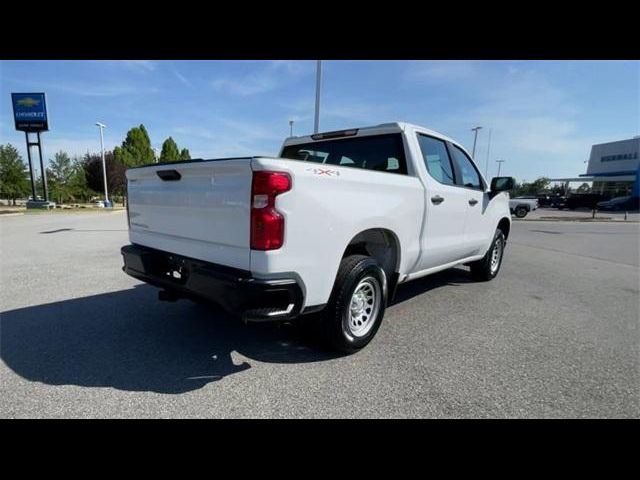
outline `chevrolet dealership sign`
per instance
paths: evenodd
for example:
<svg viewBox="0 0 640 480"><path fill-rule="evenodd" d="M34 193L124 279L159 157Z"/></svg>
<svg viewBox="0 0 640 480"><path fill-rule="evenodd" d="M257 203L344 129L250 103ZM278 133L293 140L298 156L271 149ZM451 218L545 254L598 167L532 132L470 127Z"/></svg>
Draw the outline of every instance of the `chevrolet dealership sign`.
<svg viewBox="0 0 640 480"><path fill-rule="evenodd" d="M12 93L12 98L15 126L16 130L31 132L48 131L48 120L46 106L46 99L44 93Z"/></svg>

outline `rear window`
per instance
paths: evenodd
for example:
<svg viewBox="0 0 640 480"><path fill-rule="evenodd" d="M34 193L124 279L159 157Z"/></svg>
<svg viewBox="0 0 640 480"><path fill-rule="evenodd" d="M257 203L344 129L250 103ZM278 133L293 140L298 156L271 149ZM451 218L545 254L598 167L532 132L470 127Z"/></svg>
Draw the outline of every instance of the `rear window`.
<svg viewBox="0 0 640 480"><path fill-rule="evenodd" d="M283 150L281 157L289 159L332 165L337 165L379 171L403 174L408 173L401 134L388 134L383 135L337 139L286 146Z"/></svg>

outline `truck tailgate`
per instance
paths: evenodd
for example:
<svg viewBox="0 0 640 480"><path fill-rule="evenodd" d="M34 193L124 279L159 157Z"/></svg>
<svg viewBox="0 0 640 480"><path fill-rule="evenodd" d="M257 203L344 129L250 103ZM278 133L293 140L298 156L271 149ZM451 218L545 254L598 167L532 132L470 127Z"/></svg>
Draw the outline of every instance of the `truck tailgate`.
<svg viewBox="0 0 640 480"><path fill-rule="evenodd" d="M127 170L130 229L130 239L132 243L214 263L249 270L250 266L250 202L252 177L251 158L239 158L226 160L189 161L162 165L153 165Z"/></svg>

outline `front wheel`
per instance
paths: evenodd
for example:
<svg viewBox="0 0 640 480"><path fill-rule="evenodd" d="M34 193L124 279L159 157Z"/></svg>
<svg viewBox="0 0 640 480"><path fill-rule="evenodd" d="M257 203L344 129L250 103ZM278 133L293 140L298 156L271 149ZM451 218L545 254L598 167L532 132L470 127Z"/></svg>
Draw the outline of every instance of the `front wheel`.
<svg viewBox="0 0 640 480"><path fill-rule="evenodd" d="M353 353L363 348L372 340L381 324L385 311L387 299L387 279L384 271L373 258L362 255L352 255L342 260L328 305L320 316L322 338L333 348L345 353Z"/></svg>
<svg viewBox="0 0 640 480"><path fill-rule="evenodd" d="M500 269L506 244L506 240L503 232L499 229L497 229L492 243L486 254L481 260L471 263L470 267L472 276L477 280L484 281L489 281L496 277Z"/></svg>

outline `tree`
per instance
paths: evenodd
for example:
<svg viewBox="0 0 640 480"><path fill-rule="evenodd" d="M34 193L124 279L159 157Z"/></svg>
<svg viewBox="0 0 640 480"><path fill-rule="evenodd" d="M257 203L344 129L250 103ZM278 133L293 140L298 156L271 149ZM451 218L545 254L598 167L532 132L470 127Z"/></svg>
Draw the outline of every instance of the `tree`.
<svg viewBox="0 0 640 480"><path fill-rule="evenodd" d="M144 126L142 124L138 127L130 128L125 139L121 146L115 148L113 153L116 160L126 167L131 167L149 164L155 162L155 155L152 148L149 136Z"/></svg>
<svg viewBox="0 0 640 480"><path fill-rule="evenodd" d="M72 164L73 173L69 180L69 188L73 196L73 200L81 200L85 202L89 200L93 196L95 196L95 192L88 187L86 175L82 159L81 157L74 157Z"/></svg>
<svg viewBox="0 0 640 480"><path fill-rule="evenodd" d="M190 160L191 158L189 150L187 148L183 148L180 153L180 160Z"/></svg>
<svg viewBox="0 0 640 480"><path fill-rule="evenodd" d="M537 195L543 193L549 189L550 180L545 177L541 177L530 183L526 183L516 184L516 185L512 193L513 197L525 195Z"/></svg>
<svg viewBox="0 0 640 480"><path fill-rule="evenodd" d="M70 181L74 174L74 167L70 158L67 153L63 151L59 151L55 155L53 160L50 160L47 170L47 174L49 189L51 197L61 203L73 199L74 195L71 189Z"/></svg>
<svg viewBox="0 0 640 480"><path fill-rule="evenodd" d="M540 177L530 184L531 194L536 194L541 193L547 190L549 186L550 182L549 178L545 177Z"/></svg>
<svg viewBox="0 0 640 480"><path fill-rule="evenodd" d="M163 142L160 157L160 162L170 162L182 160L181 155L178 149L176 142L170 137Z"/></svg>
<svg viewBox="0 0 640 480"><path fill-rule="evenodd" d="M5 197L13 201L13 205L16 204L15 199L29 195L30 189L27 167L17 150L13 145L8 143L5 145L0 145L0 196Z"/></svg>
<svg viewBox="0 0 640 480"><path fill-rule="evenodd" d="M96 194L88 185L83 162L81 158L76 157L72 160L65 152L61 151L56 153L54 159L50 161L49 167L47 169L47 174L51 196L60 203L79 200L86 201Z"/></svg>
<svg viewBox="0 0 640 480"><path fill-rule="evenodd" d="M108 151L105 154L105 162L107 174L107 185L109 196L122 196L126 195L126 166L120 161L115 158L114 152ZM95 153L87 153L83 159L82 164L87 186L92 190L96 192L104 192L104 185L102 161L101 154Z"/></svg>
<svg viewBox="0 0 640 480"><path fill-rule="evenodd" d="M582 183L577 189L577 193L586 193L590 192L591 189L588 183L584 182L586 183Z"/></svg>

